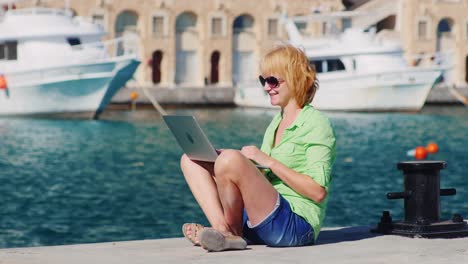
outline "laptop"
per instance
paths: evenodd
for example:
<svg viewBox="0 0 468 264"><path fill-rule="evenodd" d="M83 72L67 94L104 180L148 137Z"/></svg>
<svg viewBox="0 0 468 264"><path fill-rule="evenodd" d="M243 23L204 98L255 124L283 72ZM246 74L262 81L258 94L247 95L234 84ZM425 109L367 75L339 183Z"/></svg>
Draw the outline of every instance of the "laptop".
<svg viewBox="0 0 468 264"><path fill-rule="evenodd" d="M191 115L164 115L163 118L168 127L185 153L190 159L200 161L214 162L218 156L218 153L202 130L195 117ZM261 165L255 164L258 168L265 169L268 168Z"/></svg>

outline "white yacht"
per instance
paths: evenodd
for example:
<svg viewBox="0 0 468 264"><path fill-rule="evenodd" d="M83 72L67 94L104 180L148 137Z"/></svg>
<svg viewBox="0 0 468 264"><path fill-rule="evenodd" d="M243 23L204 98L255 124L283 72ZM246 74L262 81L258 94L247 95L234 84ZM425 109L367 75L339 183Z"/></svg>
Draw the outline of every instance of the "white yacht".
<svg viewBox="0 0 468 264"><path fill-rule="evenodd" d="M315 108L323 110L352 111L417 111L421 109L431 89L436 83L444 70L441 66L416 67L410 67L404 58L404 54L401 45L398 41L382 41L372 30L367 32L359 28L349 28L342 33L324 38L308 39L302 36L298 30L294 19L289 18L284 20L290 43L304 49L311 63L315 65L319 84L319 88L312 103ZM268 96L259 84L238 84L234 103L240 106L255 107L272 107Z"/></svg>
<svg viewBox="0 0 468 264"><path fill-rule="evenodd" d="M106 34L101 26L94 24L82 17L74 17L69 10L43 8L0 10L0 115L59 115L97 118L106 107L115 93L132 77L140 62L137 56L137 39L126 37L102 42L102 37Z"/></svg>

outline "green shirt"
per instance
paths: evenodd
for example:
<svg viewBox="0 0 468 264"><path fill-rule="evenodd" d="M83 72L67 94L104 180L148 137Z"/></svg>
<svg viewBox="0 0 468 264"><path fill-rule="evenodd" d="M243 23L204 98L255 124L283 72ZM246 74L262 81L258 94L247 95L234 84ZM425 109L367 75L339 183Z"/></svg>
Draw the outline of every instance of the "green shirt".
<svg viewBox="0 0 468 264"><path fill-rule="evenodd" d="M281 112L275 116L265 132L261 150L290 168L298 172L309 176L328 191L330 185L332 168L335 158L335 137L334 132L329 120L320 112L307 104L302 110L292 125L285 129L280 143L272 149L276 131L282 118ZM313 227L316 240L319 233L325 214L328 199L328 195L321 203L317 203L312 200L301 195L288 186L269 170L265 170L265 175L275 188L290 204L292 211L305 219Z"/></svg>

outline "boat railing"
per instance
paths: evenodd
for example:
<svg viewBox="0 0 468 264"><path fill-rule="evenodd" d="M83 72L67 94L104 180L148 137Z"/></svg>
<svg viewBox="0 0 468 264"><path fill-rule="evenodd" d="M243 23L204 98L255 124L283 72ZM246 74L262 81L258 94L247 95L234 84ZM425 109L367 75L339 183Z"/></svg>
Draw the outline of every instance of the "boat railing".
<svg viewBox="0 0 468 264"><path fill-rule="evenodd" d="M79 27L94 27L98 29L98 31L100 31L105 32L105 31L104 27L100 24L94 23L92 19L92 18L89 17L75 16L72 19L72 23L78 26Z"/></svg>
<svg viewBox="0 0 468 264"><path fill-rule="evenodd" d="M45 68L36 68L24 71L10 71L8 74L8 78L12 79L16 83L20 85L24 83L32 83L46 79L53 80L57 79L62 80L67 78L69 79L82 78L83 74L87 74L91 73L95 75L108 74L108 68L101 66L120 58L124 59L137 58L137 49L125 49L119 53L118 50L118 44L128 41L124 37L102 42L80 45L82 48L73 47L79 51L83 51L90 48L95 48L95 50L100 50L100 55L93 52L83 52L83 56L75 56L80 57L79 60L70 59L68 64L64 64ZM108 53L106 47L113 48L118 52Z"/></svg>
<svg viewBox="0 0 468 264"><path fill-rule="evenodd" d="M25 8L9 10L9 14L12 15L46 15L67 16L72 17L73 15L72 11L67 9L47 8L39 7L35 7L33 8Z"/></svg>
<svg viewBox="0 0 468 264"><path fill-rule="evenodd" d="M100 61L107 60L112 58L121 57L134 57L138 56L138 38L134 37L126 36L121 37L105 41L90 43L86 43L79 45L72 46L72 49L77 52L82 52L84 56L89 55L91 60L92 59L95 61Z"/></svg>
<svg viewBox="0 0 468 264"><path fill-rule="evenodd" d="M427 53L413 54L407 55L407 58L410 63L410 66L417 67L432 67L436 66L441 67L450 67L452 63L452 59L451 58L453 54L453 52L449 51L443 51L445 52Z"/></svg>
<svg viewBox="0 0 468 264"><path fill-rule="evenodd" d="M20 85L27 83L48 79L53 80L56 78L60 79L67 78L81 78L83 74L88 73L91 68L94 74L107 74L107 68L96 65L96 67L89 67L95 64L105 64L109 62L120 58L125 59L138 58L138 49L124 48L119 51L119 45L126 42L130 41L129 38L123 37L106 41L93 43L89 43L73 46L73 49L82 53L69 59L69 64L65 64L44 68L36 68L25 71L10 71L8 77L10 78ZM72 58L77 58L76 61Z"/></svg>

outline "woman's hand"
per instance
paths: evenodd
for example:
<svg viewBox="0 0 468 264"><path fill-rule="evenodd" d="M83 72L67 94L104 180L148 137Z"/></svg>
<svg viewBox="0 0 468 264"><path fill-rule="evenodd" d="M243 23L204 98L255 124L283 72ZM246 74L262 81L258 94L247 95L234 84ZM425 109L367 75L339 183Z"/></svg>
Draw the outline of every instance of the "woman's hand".
<svg viewBox="0 0 468 264"><path fill-rule="evenodd" d="M316 182L310 176L299 173L289 168L280 162L269 156L260 150L255 146L246 146L241 149L241 153L246 157L251 160L259 164L267 167L278 177L287 185L295 191L308 198L315 201L315 202L320 203L324 200L327 194L326 190L320 185Z"/></svg>
<svg viewBox="0 0 468 264"><path fill-rule="evenodd" d="M265 166L270 167L274 160L255 146L244 146L241 150L241 152L244 156L258 164L261 165Z"/></svg>

